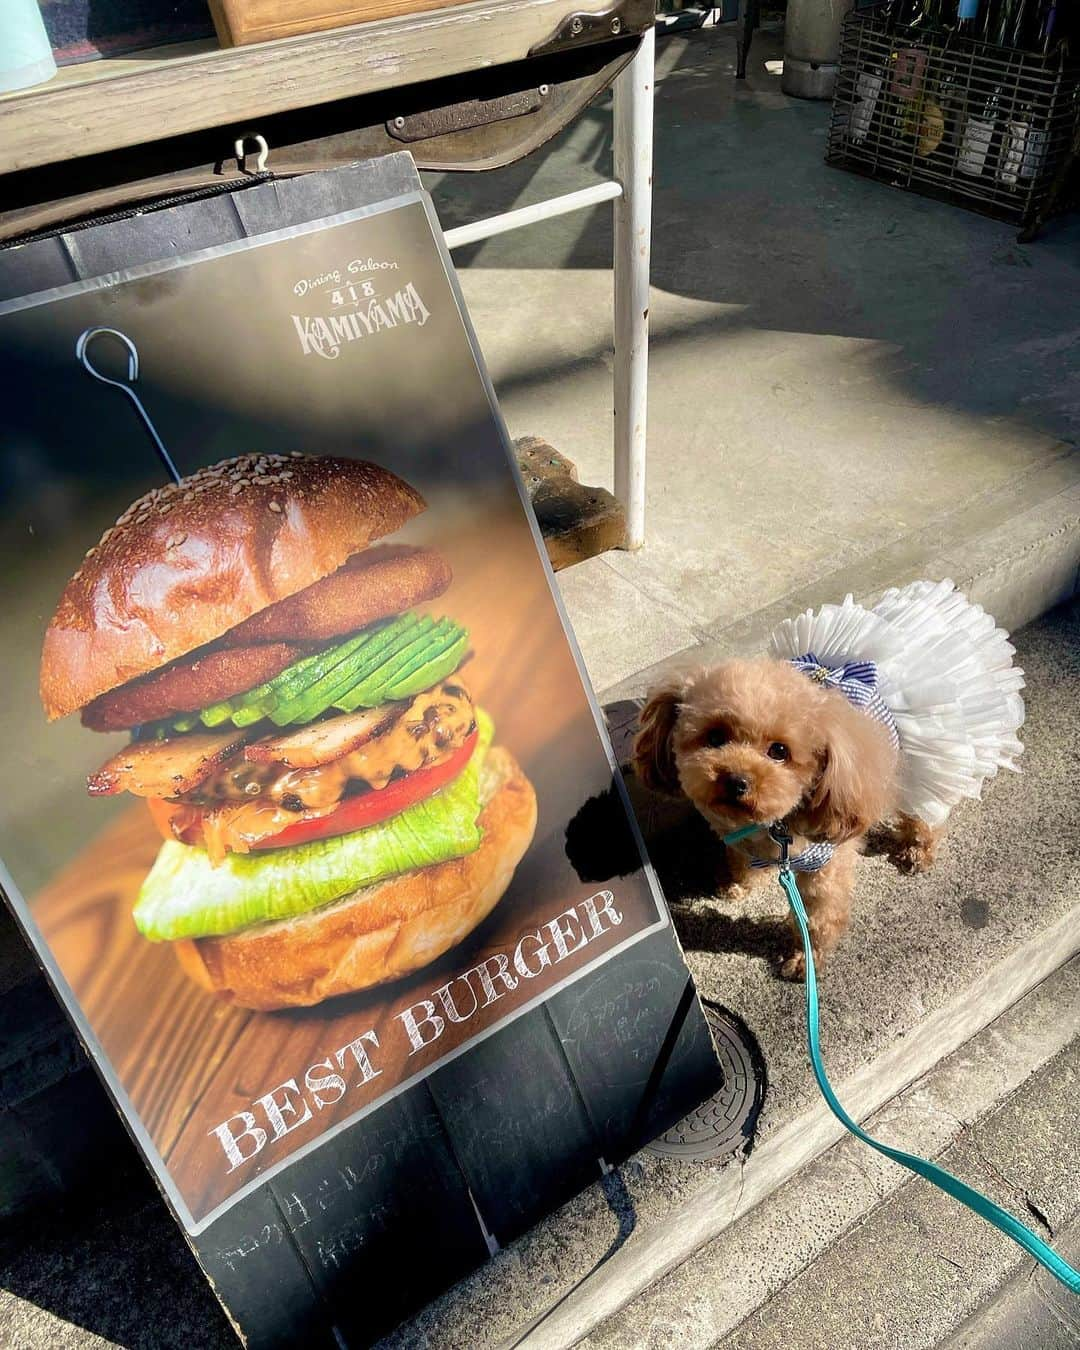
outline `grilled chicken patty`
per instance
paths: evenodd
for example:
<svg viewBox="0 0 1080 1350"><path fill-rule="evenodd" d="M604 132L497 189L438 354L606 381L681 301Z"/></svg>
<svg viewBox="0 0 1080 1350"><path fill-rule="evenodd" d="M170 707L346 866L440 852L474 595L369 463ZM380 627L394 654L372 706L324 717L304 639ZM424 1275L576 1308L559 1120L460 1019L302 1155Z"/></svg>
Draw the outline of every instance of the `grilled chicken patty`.
<svg viewBox="0 0 1080 1350"><path fill-rule="evenodd" d="M105 795L126 791L150 799L151 811L167 833L191 843L192 831L217 863L230 851L245 852L298 820L330 815L351 793L380 791L396 778L440 765L462 749L477 727L473 700L457 680L449 680L408 700L316 721L290 734L251 738L258 730L185 734L170 739L134 741L87 779L91 795Z"/></svg>
<svg viewBox="0 0 1080 1350"><path fill-rule="evenodd" d="M191 804L205 805L257 798L285 804L287 809L324 808L339 801L351 780L379 789L398 771L409 772L441 762L462 745L476 724L472 698L457 680L445 682L408 700L355 714L344 714L312 723L292 733L251 739L259 730L185 734L162 740L135 741L111 758L87 780L91 795L111 795L125 790L139 796L186 800Z"/></svg>

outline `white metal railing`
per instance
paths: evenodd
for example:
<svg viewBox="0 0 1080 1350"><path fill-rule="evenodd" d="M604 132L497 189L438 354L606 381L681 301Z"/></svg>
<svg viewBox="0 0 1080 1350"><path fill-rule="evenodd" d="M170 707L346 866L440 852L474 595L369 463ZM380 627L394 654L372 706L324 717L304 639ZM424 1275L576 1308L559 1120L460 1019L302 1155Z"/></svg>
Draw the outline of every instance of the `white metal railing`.
<svg viewBox="0 0 1080 1350"><path fill-rule="evenodd" d="M625 548L636 549L644 544L649 286L651 235L655 29L646 31L634 57L614 81L614 124L613 139L614 179L445 231L445 241L450 250L610 200L614 205L614 486L626 518Z"/></svg>

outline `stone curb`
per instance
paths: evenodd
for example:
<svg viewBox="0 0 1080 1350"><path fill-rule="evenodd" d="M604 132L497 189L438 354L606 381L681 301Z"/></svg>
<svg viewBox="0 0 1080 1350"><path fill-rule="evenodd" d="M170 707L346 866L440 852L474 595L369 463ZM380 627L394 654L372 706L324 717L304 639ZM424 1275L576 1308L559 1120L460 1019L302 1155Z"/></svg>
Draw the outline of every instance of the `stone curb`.
<svg viewBox="0 0 1080 1350"><path fill-rule="evenodd" d="M560 1301L530 1334L513 1342L516 1350L559 1350L572 1346L693 1255L847 1135L822 1102L797 1116L754 1151L754 1166L747 1173L730 1167L700 1188L687 1203L618 1251L590 1278ZM1080 951L1080 923L1075 909L1033 940L1016 950L925 1020L918 1029L839 1084L836 1093L854 1118L866 1119L974 1037Z"/></svg>
<svg viewBox="0 0 1080 1350"><path fill-rule="evenodd" d="M722 655L748 655L762 651L773 628L785 618L829 601L837 601L850 591L863 603L872 603L885 589L923 577L935 580L951 577L962 590L1012 632L1080 593L1080 482L931 553L922 553L908 546L882 550L878 556L829 575L707 636L699 643L686 648L601 692L601 704L639 697L671 666L715 659Z"/></svg>
<svg viewBox="0 0 1080 1350"><path fill-rule="evenodd" d="M776 1192L769 1200L601 1326L585 1340L591 1350L634 1350L678 1343L682 1350L790 1346L791 1350L858 1345L863 1350L935 1345L987 1301L1011 1272L1034 1266L1020 1248L934 1188L847 1136ZM1071 1017L1080 988L1080 961L1073 960L867 1120L867 1130L878 1139L937 1160L1041 1233L1056 1241L1061 1225L1077 1211L1072 1098L1067 1085L1045 1097L1045 1075L1067 1080L1080 1054ZM999 1116L997 1148L986 1121ZM1012 1151L1001 1152L1000 1131L1006 1131Z"/></svg>

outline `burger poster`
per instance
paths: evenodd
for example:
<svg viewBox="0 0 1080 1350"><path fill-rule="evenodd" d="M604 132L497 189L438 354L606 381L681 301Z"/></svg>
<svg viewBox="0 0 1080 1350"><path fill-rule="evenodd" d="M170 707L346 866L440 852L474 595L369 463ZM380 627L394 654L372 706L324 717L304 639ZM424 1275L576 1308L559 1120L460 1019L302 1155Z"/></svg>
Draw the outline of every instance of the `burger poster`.
<svg viewBox="0 0 1080 1350"><path fill-rule="evenodd" d="M641 858L617 876L577 865L568 842L612 784L613 767L456 293L420 194L416 198L38 293L0 306L5 421L0 551L5 578L3 732L10 787L0 803L3 885L188 1231L195 1235L268 1178L666 922Z"/></svg>

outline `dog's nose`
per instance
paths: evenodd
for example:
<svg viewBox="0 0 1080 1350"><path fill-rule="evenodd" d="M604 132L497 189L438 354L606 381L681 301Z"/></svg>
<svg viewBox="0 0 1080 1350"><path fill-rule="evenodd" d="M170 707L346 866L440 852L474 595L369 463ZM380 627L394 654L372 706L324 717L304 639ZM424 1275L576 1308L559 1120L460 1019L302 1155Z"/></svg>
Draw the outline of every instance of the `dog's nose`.
<svg viewBox="0 0 1080 1350"><path fill-rule="evenodd" d="M740 799L744 797L749 790L750 786L749 780L743 775L732 774L727 776L726 783L727 792L730 797L734 799Z"/></svg>

